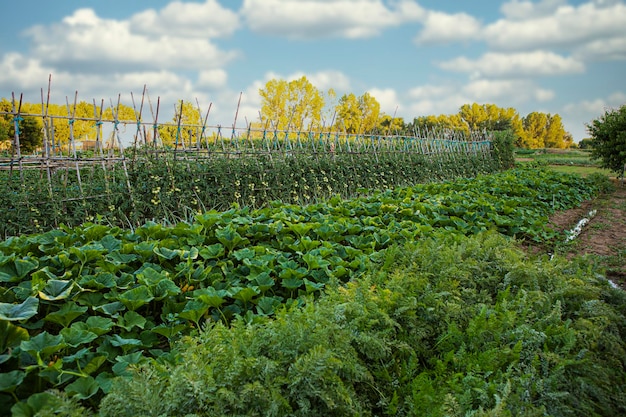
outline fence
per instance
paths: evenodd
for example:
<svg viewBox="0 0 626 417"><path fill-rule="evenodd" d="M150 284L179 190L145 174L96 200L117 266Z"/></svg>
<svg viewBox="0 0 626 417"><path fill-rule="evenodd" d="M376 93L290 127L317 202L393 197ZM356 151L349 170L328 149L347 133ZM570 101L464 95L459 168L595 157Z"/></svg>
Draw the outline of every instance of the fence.
<svg viewBox="0 0 626 417"><path fill-rule="evenodd" d="M390 175L407 176L404 182L418 180L418 166L430 173L436 164L440 172L461 167L463 161L470 161L474 173L478 165L493 164L492 136L475 132L468 136L456 131L432 130L417 131L414 135L401 135L388 132L373 134L351 134L334 130L278 130L269 122L263 128L246 121L243 127L237 126L237 112L232 126L210 125L208 121L211 105L198 124L184 123L182 108L172 123L159 122L159 99L154 112L150 103L150 121L143 112L146 93L145 88L139 109L133 104L133 118L119 119L119 99L116 107L111 103L111 118L103 118L103 102L99 107L93 101L93 117L77 116L76 95L73 106L67 103L67 115L50 114L42 93L41 112L21 112L21 102L13 98L11 111L0 111L0 116L12 122L15 131L9 148L0 160L0 186L5 213L3 235L37 230L43 221L54 227L62 223L73 223L114 206L116 213L133 223L175 212L175 205L192 200L196 209L223 208L228 201L252 205L277 199L301 196L299 201L323 198L335 192L345 195L361 187L378 186L377 174L363 171L361 165L387 171L387 179L380 179L388 186L397 185L401 180L389 180ZM25 132L20 131L20 122L27 118L37 119L43 134L43 143L34 153L26 155L19 150ZM278 164L283 168L310 172L307 183L318 190L327 187L328 192L319 192L310 197L311 192L300 192L283 175L293 174L270 173ZM169 194L178 195L165 205L167 197L161 189L166 180ZM337 177L330 179L312 172L325 169ZM237 175L249 177L244 182L237 179ZM351 189L340 189L340 185L350 184ZM268 190L273 186L285 190ZM257 183L250 175L259 176ZM458 175L470 175L459 170ZM65 137L58 135L63 128Z"/></svg>

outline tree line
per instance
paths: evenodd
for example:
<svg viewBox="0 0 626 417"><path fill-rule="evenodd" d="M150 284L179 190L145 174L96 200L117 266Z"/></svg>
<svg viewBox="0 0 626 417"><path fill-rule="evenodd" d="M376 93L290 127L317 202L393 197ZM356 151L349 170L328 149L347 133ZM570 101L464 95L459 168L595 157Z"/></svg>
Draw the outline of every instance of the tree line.
<svg viewBox="0 0 626 417"><path fill-rule="evenodd" d="M419 116L407 123L402 117L395 117L380 111L380 102L370 94L366 92L359 97L352 93L344 95L337 100L334 90L324 93L317 89L304 77L290 81L276 79L268 81L263 89L259 92L262 99L261 118L259 126L281 130L306 130L317 131L321 129L337 130L350 134L379 134L416 135L423 131L452 130L468 134L472 131L494 131L511 130L516 138L515 145L522 148L567 148L573 145L573 136L565 130L560 115L540 112L533 112L523 117L513 108L503 108L493 104L464 104L456 114ZM326 100L332 103L326 106Z"/></svg>
<svg viewBox="0 0 626 417"><path fill-rule="evenodd" d="M351 93L338 97L332 89L322 92L305 77L293 80L271 79L259 91L261 105L259 121L249 124L252 129L282 131L337 131L349 134L386 134L412 136L428 131L452 130L468 134L473 131L496 131L509 130L513 132L516 146L523 148L567 148L573 145L572 135L564 129L561 117L557 114L534 112L522 117L516 109L499 107L494 104L463 104L457 113L415 117L409 122L381 111L380 104L368 91L359 96ZM137 121L137 114L133 108L122 104L105 108L82 101L72 106L52 104L48 105L46 110L52 122L47 124L46 136L58 145L68 144L71 135L77 140L95 140L99 125L98 120L111 121L118 120ZM157 126L157 144L170 146L180 142L191 143L200 138L203 119L200 109L187 102L179 101L171 122ZM23 116L16 119L13 114L0 114L0 149L10 149L17 125L20 135L20 148L23 153L34 151L43 144L44 127L42 117ZM21 103L20 114L42 114L42 104ZM13 113L15 105L3 97L0 101L0 112ZM152 131L146 131L143 141L154 140ZM55 115L66 119L54 119Z"/></svg>

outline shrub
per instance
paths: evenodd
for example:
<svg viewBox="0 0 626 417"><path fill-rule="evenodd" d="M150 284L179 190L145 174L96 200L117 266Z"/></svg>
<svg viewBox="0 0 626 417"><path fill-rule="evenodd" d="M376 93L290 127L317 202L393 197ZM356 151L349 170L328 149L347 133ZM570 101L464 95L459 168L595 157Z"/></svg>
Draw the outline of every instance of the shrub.
<svg viewBox="0 0 626 417"><path fill-rule="evenodd" d="M626 105L622 105L619 109L612 109L605 111L605 114L587 124L587 129L592 138L592 158L601 160L602 168L606 168L616 173L620 172L623 177L626 166Z"/></svg>
<svg viewBox="0 0 626 417"><path fill-rule="evenodd" d="M456 415L536 415L609 416L626 414L626 343L626 294L613 288L586 261L542 258L528 259L507 240L493 232L470 238L437 232L436 237L388 250L377 262L379 267L367 276L327 291L319 301L283 311L273 320L262 319L250 324L239 322L229 329L220 324L211 324L199 336L186 338L176 349L175 362L155 361L134 370L131 376L118 378L100 406L103 416L164 415L266 415L279 416L356 415L433 416Z"/></svg>

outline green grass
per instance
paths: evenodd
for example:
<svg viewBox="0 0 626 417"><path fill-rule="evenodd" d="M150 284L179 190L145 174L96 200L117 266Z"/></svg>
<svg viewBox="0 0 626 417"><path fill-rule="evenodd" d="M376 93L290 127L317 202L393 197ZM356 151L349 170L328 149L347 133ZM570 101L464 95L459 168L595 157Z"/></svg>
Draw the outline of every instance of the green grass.
<svg viewBox="0 0 626 417"><path fill-rule="evenodd" d="M590 166L599 166L599 161L590 159L591 151L581 150L539 149L536 150L520 149L515 150L515 156L520 160L530 160L544 164L551 165L567 165Z"/></svg>
<svg viewBox="0 0 626 417"><path fill-rule="evenodd" d="M593 174L601 174L613 177L616 175L609 170L596 167L588 166L566 165L549 165L550 169L555 171L560 172L571 174L578 174L582 176L587 176Z"/></svg>

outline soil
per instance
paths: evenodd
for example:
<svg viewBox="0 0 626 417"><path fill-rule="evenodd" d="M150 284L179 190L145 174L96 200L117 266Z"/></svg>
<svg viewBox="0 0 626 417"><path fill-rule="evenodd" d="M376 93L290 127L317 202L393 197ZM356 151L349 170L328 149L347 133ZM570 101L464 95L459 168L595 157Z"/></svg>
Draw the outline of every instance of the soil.
<svg viewBox="0 0 626 417"><path fill-rule="evenodd" d="M615 180L615 191L600 196L593 200L584 202L580 207L556 213L550 219L550 225L556 230L562 231L573 230L582 218L588 218L589 222L583 227L580 235L567 244L558 248L558 252L563 254L569 258L585 255L594 255L606 270L607 278L626 290L626 186L620 181ZM588 215L592 210L596 210L596 214L592 218Z"/></svg>

